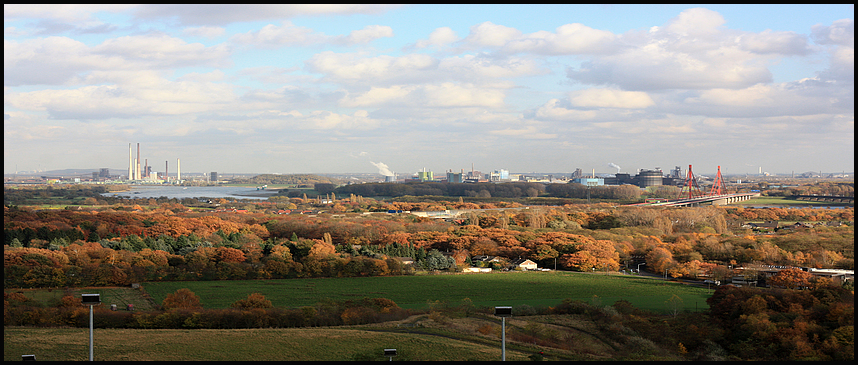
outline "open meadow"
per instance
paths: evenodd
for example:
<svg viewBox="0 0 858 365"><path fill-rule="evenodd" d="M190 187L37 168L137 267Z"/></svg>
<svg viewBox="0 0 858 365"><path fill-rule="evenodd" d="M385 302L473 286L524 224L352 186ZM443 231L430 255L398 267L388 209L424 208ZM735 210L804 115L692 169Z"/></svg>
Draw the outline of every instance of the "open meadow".
<svg viewBox="0 0 858 365"><path fill-rule="evenodd" d="M501 305L541 307L555 306L567 298L609 305L620 299L627 300L640 309L664 313L669 310L666 301L675 295L682 299L683 309L693 311L708 309L706 301L710 294L707 289L669 281L665 282L651 277L597 273L550 272L508 272L377 277L215 281L153 282L143 284L145 290L159 305L167 295L185 287L199 296L204 308L227 308L237 300L246 298L250 293L261 293L276 307L293 307L311 306L328 299L338 301L364 298L386 298L407 309L428 309L431 303L457 305L467 298L476 306L492 307Z"/></svg>
<svg viewBox="0 0 858 365"><path fill-rule="evenodd" d="M438 360L442 361L463 360L487 361L501 359L499 341L465 341L433 335L363 330L359 328L293 328L289 329L242 329L220 330L197 329L193 330L175 329L144 330L138 329L96 329L94 333L94 361L344 361L384 361L389 360L382 355L385 348L398 348L398 355L394 360ZM21 355L34 354L38 361L86 361L89 355L89 328L53 328L5 327L4 332L4 361L21 361ZM527 354L507 348L507 360L527 360Z"/></svg>

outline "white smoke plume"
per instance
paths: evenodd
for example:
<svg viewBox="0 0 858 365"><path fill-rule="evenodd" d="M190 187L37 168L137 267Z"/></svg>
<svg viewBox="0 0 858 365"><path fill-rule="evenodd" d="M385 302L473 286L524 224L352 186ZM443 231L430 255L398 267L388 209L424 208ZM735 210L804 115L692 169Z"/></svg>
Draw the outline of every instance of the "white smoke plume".
<svg viewBox="0 0 858 365"><path fill-rule="evenodd" d="M617 173L619 173L621 168L617 165L613 163L609 163L608 166L609 167L615 168L617 169Z"/></svg>
<svg viewBox="0 0 858 365"><path fill-rule="evenodd" d="M379 162L380 163L370 162L379 169L379 173L384 176L395 176L395 174L391 171L389 169L387 165L383 163Z"/></svg>

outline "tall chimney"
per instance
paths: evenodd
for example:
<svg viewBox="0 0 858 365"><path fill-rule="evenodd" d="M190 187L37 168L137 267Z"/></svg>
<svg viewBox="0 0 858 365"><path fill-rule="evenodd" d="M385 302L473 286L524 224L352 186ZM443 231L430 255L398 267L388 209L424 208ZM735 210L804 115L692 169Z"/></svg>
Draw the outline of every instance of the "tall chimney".
<svg viewBox="0 0 858 365"><path fill-rule="evenodd" d="M165 181L169 182L168 173L168 161L165 161Z"/></svg>
<svg viewBox="0 0 858 365"><path fill-rule="evenodd" d="M128 175L128 179L130 180L134 180L133 171L132 143L129 143L129 156Z"/></svg>
<svg viewBox="0 0 858 365"><path fill-rule="evenodd" d="M144 177L148 178L148 159L144 159L145 163L144 169L143 172Z"/></svg>
<svg viewBox="0 0 858 365"><path fill-rule="evenodd" d="M136 171L136 175L138 179L141 179L140 164L139 162L140 158L140 143L137 143L137 156Z"/></svg>
<svg viewBox="0 0 858 365"><path fill-rule="evenodd" d="M177 183L180 179L180 159L177 159Z"/></svg>

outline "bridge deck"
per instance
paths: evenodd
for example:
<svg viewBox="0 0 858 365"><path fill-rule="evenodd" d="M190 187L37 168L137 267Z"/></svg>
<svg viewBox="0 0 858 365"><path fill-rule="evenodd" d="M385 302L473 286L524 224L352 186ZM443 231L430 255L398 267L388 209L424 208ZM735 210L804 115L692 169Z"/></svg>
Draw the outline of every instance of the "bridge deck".
<svg viewBox="0 0 858 365"><path fill-rule="evenodd" d="M630 206L661 206L666 207L677 206L698 205L702 203L713 202L719 200L723 200L733 198L744 200L750 199L752 197L761 195L759 193L737 193L733 194L712 195L697 197L686 199L666 200L666 201L651 203L642 203L630 204Z"/></svg>

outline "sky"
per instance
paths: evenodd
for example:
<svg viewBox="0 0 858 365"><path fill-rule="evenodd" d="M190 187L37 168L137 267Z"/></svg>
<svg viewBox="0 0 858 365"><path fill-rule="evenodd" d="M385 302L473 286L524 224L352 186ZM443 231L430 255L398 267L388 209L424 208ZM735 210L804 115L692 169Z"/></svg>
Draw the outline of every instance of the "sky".
<svg viewBox="0 0 858 365"><path fill-rule="evenodd" d="M694 173L713 174L719 165L723 174L854 172L854 5L345 5L5 5L4 10L4 174L39 170L111 168L111 174L127 173L129 144L159 172L181 161L182 173L375 173L408 176L425 169L441 176L448 170L572 173L577 167L586 172L609 173L693 166Z"/></svg>

